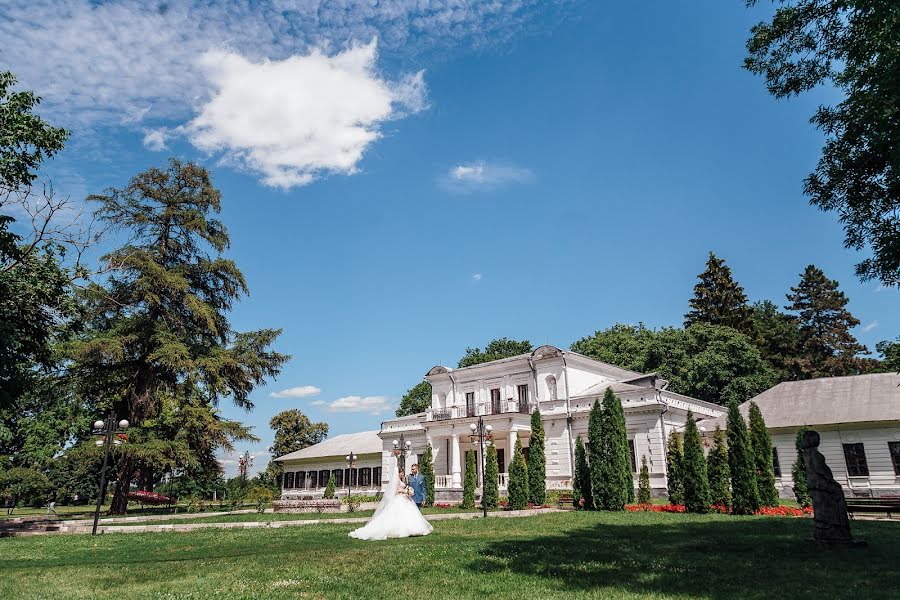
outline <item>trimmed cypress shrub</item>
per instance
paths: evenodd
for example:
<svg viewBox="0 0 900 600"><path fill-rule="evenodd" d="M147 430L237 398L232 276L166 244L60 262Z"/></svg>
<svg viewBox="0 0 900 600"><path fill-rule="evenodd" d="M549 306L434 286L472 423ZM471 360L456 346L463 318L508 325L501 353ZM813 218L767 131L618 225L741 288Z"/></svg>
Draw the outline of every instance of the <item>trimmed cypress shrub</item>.
<svg viewBox="0 0 900 600"><path fill-rule="evenodd" d="M728 463L728 453L724 431L717 425L713 438L713 445L707 456L707 471L711 494L711 501L713 505L720 506L730 509L731 505L731 492L730 471Z"/></svg>
<svg viewBox="0 0 900 600"><path fill-rule="evenodd" d="M522 448L520 439L517 438L513 458L509 470L508 493L509 508L512 510L519 510L527 507L529 494L528 470L527 465Z"/></svg>
<svg viewBox="0 0 900 600"><path fill-rule="evenodd" d="M595 484L593 489L595 506L604 510L617 511L624 510L625 504L633 498L633 479L630 468L630 460L624 415L621 402L611 389L607 388L603 400L600 423L599 474L599 486Z"/></svg>
<svg viewBox="0 0 900 600"><path fill-rule="evenodd" d="M667 445L666 465L667 471L667 488L669 500L671 504L678 505L683 504L684 498L684 493L681 473L682 469L683 455L681 440L677 433L673 431L670 435Z"/></svg>
<svg viewBox="0 0 900 600"><path fill-rule="evenodd" d="M419 471L424 480L425 494L425 506L433 506L435 498L435 473L433 461L433 450L430 443L426 443L426 447L424 452L419 461Z"/></svg>
<svg viewBox="0 0 900 600"><path fill-rule="evenodd" d="M475 458L475 452L470 450L466 454L466 470L464 482L463 497L461 508L466 509L470 509L475 507L475 496L477 484L477 470Z"/></svg>
<svg viewBox="0 0 900 600"><path fill-rule="evenodd" d="M483 486L482 504L487 506L490 509L496 508L499 504L499 467L496 447L493 443L489 443L487 447L485 471L485 476Z"/></svg>
<svg viewBox="0 0 900 600"><path fill-rule="evenodd" d="M803 453L803 436L808 429L805 425L797 430L795 443L797 455L792 468L793 489L795 497L799 505L804 508L811 506L811 498L808 487L807 474Z"/></svg>
<svg viewBox="0 0 900 600"><path fill-rule="evenodd" d="M531 436L529 444L528 469L529 495L530 502L538 506L544 505L546 497L546 466L545 443L545 434L539 410L535 409L531 416Z"/></svg>
<svg viewBox="0 0 900 600"><path fill-rule="evenodd" d="M741 515L752 514L760 508L760 504L757 486L755 466L752 449L746 424L740 412L736 401L731 401L728 408L727 425L728 453L732 485L732 513Z"/></svg>
<svg viewBox="0 0 900 600"><path fill-rule="evenodd" d="M699 431L692 413L689 409L684 432L684 454L682 466L682 475L684 494L685 512L700 514L710 512L710 487L708 479L707 468L703 445Z"/></svg>
<svg viewBox="0 0 900 600"><path fill-rule="evenodd" d="M335 492L336 482L334 474L331 474L330 478L328 479L324 493L324 498L329 499L333 499L335 496Z"/></svg>
<svg viewBox="0 0 900 600"><path fill-rule="evenodd" d="M638 504L649 504L651 501L651 490L649 478L649 471L647 463L646 456L642 455L641 463L641 467L639 475L639 482L637 500Z"/></svg>
<svg viewBox="0 0 900 600"><path fill-rule="evenodd" d="M575 468L573 480L573 502L576 508L581 508L589 510L593 508L593 501L591 491L590 471L588 467L586 451L581 436L578 436L576 440L575 459Z"/></svg>
<svg viewBox="0 0 900 600"><path fill-rule="evenodd" d="M602 419L602 409L599 400L595 400L590 412L588 428L588 446L587 450L591 492L591 508L596 509L602 508L598 503L597 493L603 484L603 474L601 470L602 459L601 454Z"/></svg>
<svg viewBox="0 0 900 600"><path fill-rule="evenodd" d="M775 485L775 477L773 467L773 454L771 438L765 424L763 416L757 404L751 401L749 409L749 429L754 458L760 504L764 506L779 506L779 497Z"/></svg>

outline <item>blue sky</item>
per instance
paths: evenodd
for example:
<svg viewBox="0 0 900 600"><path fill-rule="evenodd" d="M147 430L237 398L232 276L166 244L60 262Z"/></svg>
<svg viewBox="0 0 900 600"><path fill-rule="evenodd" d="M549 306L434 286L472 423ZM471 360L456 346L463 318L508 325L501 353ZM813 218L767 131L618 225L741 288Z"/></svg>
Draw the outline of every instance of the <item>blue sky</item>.
<svg viewBox="0 0 900 600"><path fill-rule="evenodd" d="M253 393L256 409L247 415L223 403L223 413L254 425L262 443L240 447L258 454L256 468L264 467L272 434L266 423L278 411L297 407L338 434L376 427L434 363L454 365L465 349L501 336L566 346L577 339L618 322L678 325L710 249L726 259L752 300L768 298L780 303L807 264L814 263L840 282L861 325L855 333L869 347L900 332L896 291L857 281L852 268L861 256L842 248L842 230L834 215L816 211L801 194L802 179L815 165L823 138L807 121L818 104L834 100L827 89L788 102L771 99L760 80L740 68L748 27L768 14L766 5L748 12L743 2L517 2L465 5L438 2L422 13L415 4L348 2L344 11L285 0L260 3L169 2L165 11L147 3L11 2L0 35L22 42L0 50L0 63L45 97L43 113L76 132L71 145L47 170L61 188L76 197L127 182L128 177L173 155L208 164L224 197L222 218L231 232L234 258L249 280L251 295L232 314L236 329L284 328L277 348L294 356L277 380ZM309 385L320 391L312 396L273 398L271 393Z"/></svg>

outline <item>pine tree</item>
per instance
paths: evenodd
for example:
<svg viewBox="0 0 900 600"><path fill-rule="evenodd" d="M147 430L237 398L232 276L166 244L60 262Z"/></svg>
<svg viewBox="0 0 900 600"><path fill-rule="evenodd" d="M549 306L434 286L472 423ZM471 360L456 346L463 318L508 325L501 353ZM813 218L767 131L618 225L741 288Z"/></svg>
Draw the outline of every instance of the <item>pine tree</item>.
<svg viewBox="0 0 900 600"><path fill-rule="evenodd" d="M812 502L808 487L807 475L803 451L803 436L808 428L804 426L797 430L795 443L797 455L792 467L793 490L797 501L800 506L805 508L811 506Z"/></svg>
<svg viewBox="0 0 900 600"><path fill-rule="evenodd" d="M582 438L579 435L576 440L575 459L575 468L573 482L573 503L578 508L590 509L593 508L593 500L591 490L590 470L587 461L587 456Z"/></svg>
<svg viewBox="0 0 900 600"><path fill-rule="evenodd" d="M716 506L721 506L727 509L731 508L731 492L730 471L728 461L728 452L726 443L725 432L717 425L713 438L713 445L707 456L707 471L711 494L711 503Z"/></svg>
<svg viewBox="0 0 900 600"><path fill-rule="evenodd" d="M749 409L749 429L751 444L753 451L759 497L761 506L779 506L779 497L775 485L775 477L773 467L773 452L771 439L761 412L757 404L751 401Z"/></svg>
<svg viewBox="0 0 900 600"><path fill-rule="evenodd" d="M706 323L714 325L724 325L748 334L753 331L753 323L751 317L751 310L747 303L747 298L742 287L733 279L730 268L726 265L724 260L717 257L714 253L710 252L706 270L698 276L700 281L694 286L694 296L689 302L691 309L685 316L685 327L698 323Z"/></svg>
<svg viewBox="0 0 900 600"><path fill-rule="evenodd" d="M691 410L687 414L684 435L684 456L682 472L683 476L684 497L685 511L691 513L705 513L710 511L710 488L702 440Z"/></svg>
<svg viewBox="0 0 900 600"><path fill-rule="evenodd" d="M799 326L799 354L788 362L795 378L802 379L859 374L863 365L858 354L868 354L867 348L859 343L849 330L861 323L846 308L848 300L844 293L838 289L838 282L827 278L822 270L810 264L802 275L798 286L790 288L793 293L786 295L791 304L785 308L796 313Z"/></svg>
<svg viewBox="0 0 900 600"><path fill-rule="evenodd" d="M727 429L729 468L731 472L732 486L732 513L741 515L752 514L760 509L760 503L756 478L755 462L746 423L740 413L737 403L733 401L729 404L727 419Z"/></svg>
<svg viewBox="0 0 900 600"><path fill-rule="evenodd" d="M529 490L530 502L537 506L544 505L546 497L546 467L545 442L545 435L539 410L535 409L531 416L531 436L529 444L528 469L529 473Z"/></svg>
<svg viewBox="0 0 900 600"><path fill-rule="evenodd" d="M512 462L509 468L508 494L509 508L512 510L520 510L526 508L528 504L529 492L528 470L521 444L521 442L517 437Z"/></svg>
<svg viewBox="0 0 900 600"><path fill-rule="evenodd" d="M666 462L667 474L667 487L669 502L674 505L681 505L684 501L684 492L682 476L683 451L680 438L677 433L673 431L670 435L667 446Z"/></svg>
<svg viewBox="0 0 900 600"><path fill-rule="evenodd" d="M602 409L599 400L595 400L589 415L588 434L588 464L590 476L591 500L591 508L596 509L600 509L597 494L603 484L603 474L601 469L602 461L601 455L602 423Z"/></svg>
<svg viewBox="0 0 900 600"><path fill-rule="evenodd" d="M487 447L485 473L483 488L482 501L483 505L486 504L488 509L495 509L499 504L499 468L496 446L491 442Z"/></svg>
<svg viewBox="0 0 900 600"><path fill-rule="evenodd" d="M630 459L624 415L621 400L608 387L604 395L601 413L601 426L599 450L599 486L594 486L594 501L596 506L605 510L615 511L624 510L624 505L633 500L634 487L630 466Z"/></svg>
<svg viewBox="0 0 900 600"><path fill-rule="evenodd" d="M642 454L641 467L639 475L639 483L637 500L638 504L651 504L651 490L649 478L649 471L646 456Z"/></svg>
<svg viewBox="0 0 900 600"><path fill-rule="evenodd" d="M461 508L466 509L471 509L475 507L475 498L477 483L477 469L474 451L468 451L466 458L466 470L464 482L463 497Z"/></svg>
<svg viewBox="0 0 900 600"><path fill-rule="evenodd" d="M327 482L326 487L324 493L324 498L329 499L334 499L335 495L336 482L335 475L332 473Z"/></svg>
<svg viewBox="0 0 900 600"><path fill-rule="evenodd" d="M435 499L435 473L433 459L433 450L430 443L426 443L426 448L419 460L419 471L424 480L425 494L425 506L433 506Z"/></svg>

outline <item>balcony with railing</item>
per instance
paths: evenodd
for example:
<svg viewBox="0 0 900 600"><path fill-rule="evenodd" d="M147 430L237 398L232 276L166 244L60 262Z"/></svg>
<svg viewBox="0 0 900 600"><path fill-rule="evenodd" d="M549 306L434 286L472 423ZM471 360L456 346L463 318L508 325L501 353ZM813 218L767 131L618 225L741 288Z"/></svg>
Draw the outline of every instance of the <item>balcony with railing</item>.
<svg viewBox="0 0 900 600"><path fill-rule="evenodd" d="M464 418L472 418L482 416L509 414L530 414L535 407L534 403L509 399L507 400L495 400L485 403L478 403L461 406L454 406L443 408L430 408L426 410L426 421L431 422L441 421Z"/></svg>

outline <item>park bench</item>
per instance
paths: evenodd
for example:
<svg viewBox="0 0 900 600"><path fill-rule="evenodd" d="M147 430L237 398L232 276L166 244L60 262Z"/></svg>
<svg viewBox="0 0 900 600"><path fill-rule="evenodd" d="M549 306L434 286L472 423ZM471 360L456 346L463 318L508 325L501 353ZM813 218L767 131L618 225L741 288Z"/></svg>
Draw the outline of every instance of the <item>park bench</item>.
<svg viewBox="0 0 900 600"><path fill-rule="evenodd" d="M565 508L574 508L574 499L572 494L564 493L559 496L558 503L558 508L562 509Z"/></svg>
<svg viewBox="0 0 900 600"><path fill-rule="evenodd" d="M900 497L873 497L871 498L849 498L846 500L848 513L852 519L854 513L885 513L889 519L893 513L900 513Z"/></svg>

